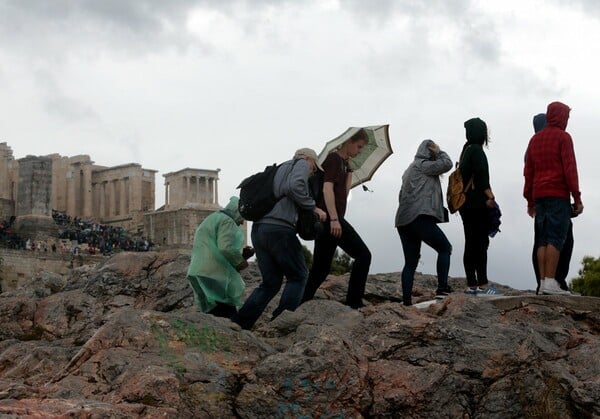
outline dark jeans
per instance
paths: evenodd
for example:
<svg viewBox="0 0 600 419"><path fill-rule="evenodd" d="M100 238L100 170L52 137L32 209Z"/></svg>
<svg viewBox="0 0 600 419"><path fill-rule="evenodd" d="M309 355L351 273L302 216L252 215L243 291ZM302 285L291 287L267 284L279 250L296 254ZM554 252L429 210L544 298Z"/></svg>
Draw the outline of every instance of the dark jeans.
<svg viewBox="0 0 600 419"><path fill-rule="evenodd" d="M215 307L207 313L214 316L219 317L231 318L233 316L237 313L237 309L236 307L231 305L218 302L217 302Z"/></svg>
<svg viewBox="0 0 600 419"><path fill-rule="evenodd" d="M293 228L271 224L258 224L254 223L252 229L251 236L262 278L260 286L255 289L232 320L245 329L250 329L255 323L282 286L284 275L287 280L277 308L273 313L273 319L286 310L294 311L300 305L308 275L308 272L300 243Z"/></svg>
<svg viewBox="0 0 600 419"><path fill-rule="evenodd" d="M571 224L571 213L572 209L569 199L550 197L540 198L535 200L535 212L536 246L543 246L551 245L559 251L563 248L568 232L569 225Z"/></svg>
<svg viewBox="0 0 600 419"><path fill-rule="evenodd" d="M483 286L488 283L487 272L487 251L489 246L488 227L488 208L466 208L459 210L463 224L465 239L465 245L463 259L464 268L467 279L468 287Z"/></svg>
<svg viewBox="0 0 600 419"><path fill-rule="evenodd" d="M566 240L560 253L558 264L556 271L556 280L560 286L562 290L569 290L566 280L568 274L570 262L574 246L573 227L572 221L569 223ZM540 279L539 267L537 257L537 250L538 246L534 243L538 243L538 229L536 224L534 228L535 235L532 256L532 261L537 282L536 295L539 291L541 277Z"/></svg>
<svg viewBox="0 0 600 419"><path fill-rule="evenodd" d="M448 285L448 276L452 246L443 232L438 226L435 218L427 215L420 215L408 225L397 228L402 244L405 262L402 272L402 283L403 301L405 305L412 305L412 288L414 279L414 275L420 258L421 243L423 242L435 250L438 254L436 268L438 280L438 290L446 290Z"/></svg>
<svg viewBox="0 0 600 419"><path fill-rule="evenodd" d="M367 277L371 261L371 253L361 238L351 225L344 219L340 219L342 234L340 238L336 238L331 235L329 223L325 224L325 232L318 237L315 241L313 261L313 265L309 275L308 280L302 301L307 301L313 298L317 290L327 277L330 271L335 251L338 246L351 257L354 261L348 285L346 304L353 308L359 308L363 306L362 298L364 294Z"/></svg>

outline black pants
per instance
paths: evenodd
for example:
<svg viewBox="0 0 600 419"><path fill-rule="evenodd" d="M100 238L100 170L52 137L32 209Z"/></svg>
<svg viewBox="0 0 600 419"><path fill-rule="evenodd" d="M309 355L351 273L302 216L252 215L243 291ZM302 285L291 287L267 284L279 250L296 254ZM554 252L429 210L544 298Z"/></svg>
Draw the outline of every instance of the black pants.
<svg viewBox="0 0 600 419"><path fill-rule="evenodd" d="M423 242L435 250L438 254L436 266L438 284L437 291L445 291L448 286L448 276L452 246L443 232L437 224L437 220L433 217L428 215L420 215L408 225L396 228L401 240L405 263L402 272L402 287L403 303L406 305L412 305L412 291L414 279L414 275L420 258L421 245Z"/></svg>
<svg viewBox="0 0 600 419"><path fill-rule="evenodd" d="M469 208L461 209L460 212L463 224L465 239L465 245L463 257L463 261L468 287L484 286L488 283L487 270L487 251L489 246L488 227L488 208Z"/></svg>
<svg viewBox="0 0 600 419"><path fill-rule="evenodd" d="M555 276L556 281L559 283L561 289L565 290L569 290L566 280L568 274L570 262L574 246L573 227L572 221L571 223L570 221L567 233L567 237L560 254ZM535 244L537 241L538 230L534 228L535 231L534 244L532 255L532 261L537 282L536 295L539 291L541 277L540 279L539 267L537 257L537 248Z"/></svg>
<svg viewBox="0 0 600 419"><path fill-rule="evenodd" d="M305 289L302 301L307 301L313 298L317 290L327 277L330 271L335 251L338 246L351 257L354 261L348 285L346 304L354 308L358 308L363 306L362 299L364 294L367 277L371 261L371 253L361 238L351 225L344 219L339 219L342 230L342 234L340 238L336 238L331 235L329 223L325 224L325 232L316 239L314 248L313 263Z"/></svg>
<svg viewBox="0 0 600 419"><path fill-rule="evenodd" d="M207 313L217 317L221 317L230 318L237 313L237 308L234 306L218 302L217 302L215 307Z"/></svg>

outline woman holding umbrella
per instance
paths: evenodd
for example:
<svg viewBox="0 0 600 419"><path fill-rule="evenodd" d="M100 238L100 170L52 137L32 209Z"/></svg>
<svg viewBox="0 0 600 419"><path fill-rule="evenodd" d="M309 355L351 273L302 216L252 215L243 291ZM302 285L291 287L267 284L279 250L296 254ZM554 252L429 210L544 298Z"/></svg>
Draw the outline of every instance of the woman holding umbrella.
<svg viewBox="0 0 600 419"><path fill-rule="evenodd" d="M319 200L318 207L324 210L328 217L324 233L317 237L315 241L313 263L309 276L302 301L306 301L313 298L317 290L329 274L335 251L338 246L354 259L352 270L349 281L346 301L346 305L356 309L364 306L362 300L371 260L371 253L361 238L348 221L344 218L346 210L348 194L352 183L352 171L349 165L349 159L358 156L369 141L368 135L364 129L359 129L335 151L327 155L322 165L324 172L323 179L322 196Z"/></svg>

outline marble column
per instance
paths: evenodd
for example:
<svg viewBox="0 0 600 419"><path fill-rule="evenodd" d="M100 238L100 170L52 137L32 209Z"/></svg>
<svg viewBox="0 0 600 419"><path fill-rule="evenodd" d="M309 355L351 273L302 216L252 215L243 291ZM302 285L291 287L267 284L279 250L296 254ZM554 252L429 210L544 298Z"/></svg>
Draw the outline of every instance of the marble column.
<svg viewBox="0 0 600 419"><path fill-rule="evenodd" d="M214 204L218 205L219 200L218 199L218 183L217 178L213 178L214 188Z"/></svg>
<svg viewBox="0 0 600 419"><path fill-rule="evenodd" d="M83 169L83 198L83 215L86 219L92 217L93 197L91 179L91 165L86 165Z"/></svg>
<svg viewBox="0 0 600 419"><path fill-rule="evenodd" d="M119 180L120 184L120 212L121 216L124 216L128 214L127 201L128 191L127 189L128 183L126 178L123 178Z"/></svg>
<svg viewBox="0 0 600 419"><path fill-rule="evenodd" d="M205 183L203 202L206 204L210 203L209 202L209 181L208 177L204 176Z"/></svg>
<svg viewBox="0 0 600 419"><path fill-rule="evenodd" d="M98 213L100 218L104 218L106 213L106 182L102 182L98 184L99 204L99 209Z"/></svg>
<svg viewBox="0 0 600 419"><path fill-rule="evenodd" d="M164 197L165 205L165 209L168 209L169 205L169 183L167 182L165 182L165 199Z"/></svg>

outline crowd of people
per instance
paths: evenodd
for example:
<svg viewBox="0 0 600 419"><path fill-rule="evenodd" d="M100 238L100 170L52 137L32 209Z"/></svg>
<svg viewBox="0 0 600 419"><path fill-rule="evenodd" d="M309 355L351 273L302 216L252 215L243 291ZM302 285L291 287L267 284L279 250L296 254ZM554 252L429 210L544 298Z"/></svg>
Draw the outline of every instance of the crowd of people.
<svg viewBox="0 0 600 419"><path fill-rule="evenodd" d="M149 251L155 244L143 237L136 239L129 236L124 228L105 225L82 219L78 217L70 217L65 213L53 210L52 216L59 228L59 238L68 240L77 246L83 244L87 244L87 251L92 254L101 253L106 255L118 250L125 251Z"/></svg>
<svg viewBox="0 0 600 419"><path fill-rule="evenodd" d="M116 251L150 251L155 244L143 237L139 238L133 238L129 236L124 228L105 225L82 219L78 217L72 217L61 211L52 210L52 217L58 228L58 236L44 240L37 240L19 235L14 229L15 217L11 217L7 220L0 222L0 245L13 249L52 252L69 252L76 255L81 253L109 255Z"/></svg>
<svg viewBox="0 0 600 419"><path fill-rule="evenodd" d="M252 224L251 238L263 280L242 305L243 283L239 272L247 266L245 260L251 252L243 243L236 197L232 198L228 206L199 224L194 241L194 252L188 273L196 302L202 311L230 318L244 329L251 329L287 279L279 303L272 315L272 320L285 310L294 311L301 303L311 300L329 273L335 249L339 247L354 259L345 303L355 309L361 308L371 259L371 252L344 215L353 172L348 160L359 155L369 140L365 130L360 130L329 155L320 166L314 150L304 148L297 151L292 159L279 165L273 183L273 194L281 198L265 216ZM527 202L527 212L535 221L535 238L532 259L538 284L537 292L550 295L570 294L565 280L573 245L571 218L582 213L583 207L572 139L566 131L570 108L561 102L553 102L547 106L547 112L534 118L535 133L529 142L525 158L523 195ZM445 207L440 176L453 168L453 162L435 141L425 140L419 146L414 159L403 174L395 223L403 249L405 263L401 276L404 305L412 306L412 287L422 242L438 252L436 298L443 298L454 291L447 283L452 245L438 224L448 222L448 211ZM496 233L500 211L491 186L488 162L484 149L488 144L488 126L481 118L471 118L464 123L466 140L459 157L460 174L464 185L464 203L458 208L464 231L463 265L466 278L465 294L473 296L497 296L502 295L489 280L487 274L489 238ZM315 239L313 263L309 273L295 227L299 209L312 210L324 224L324 231ZM322 180L317 194L311 193L311 181L316 176Z"/></svg>

